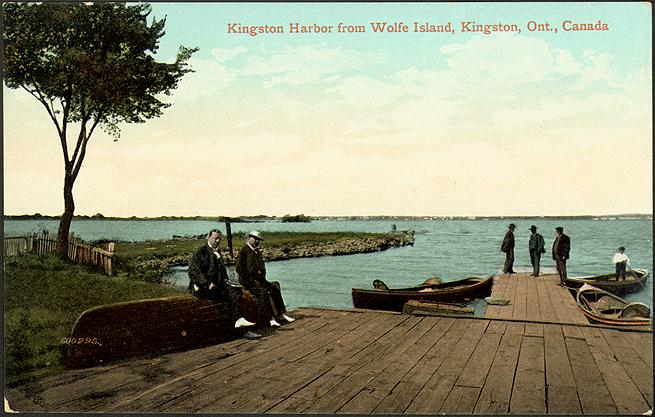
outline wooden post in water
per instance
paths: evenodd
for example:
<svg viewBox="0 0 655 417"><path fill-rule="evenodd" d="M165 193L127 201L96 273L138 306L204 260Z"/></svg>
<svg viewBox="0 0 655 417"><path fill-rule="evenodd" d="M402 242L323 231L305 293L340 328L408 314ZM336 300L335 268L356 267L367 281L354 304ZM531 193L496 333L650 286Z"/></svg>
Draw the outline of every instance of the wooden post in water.
<svg viewBox="0 0 655 417"><path fill-rule="evenodd" d="M231 227L231 223L228 221L225 222L226 228L227 239L228 245L228 250L231 258L234 259L233 251L232 236Z"/></svg>

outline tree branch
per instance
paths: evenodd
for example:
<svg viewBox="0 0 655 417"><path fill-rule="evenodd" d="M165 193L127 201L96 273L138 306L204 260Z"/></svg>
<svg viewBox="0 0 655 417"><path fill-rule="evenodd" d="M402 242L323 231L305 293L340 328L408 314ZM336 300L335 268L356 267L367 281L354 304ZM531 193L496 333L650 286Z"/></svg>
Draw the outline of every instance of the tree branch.
<svg viewBox="0 0 655 417"><path fill-rule="evenodd" d="M99 123L101 119L101 113L99 113L89 131L88 134L85 134L81 146L79 155L72 172L72 179L74 182L81 168L82 163L84 159L86 152L87 145L92 134L96 127ZM85 122L81 128L81 132L85 130L86 124Z"/></svg>

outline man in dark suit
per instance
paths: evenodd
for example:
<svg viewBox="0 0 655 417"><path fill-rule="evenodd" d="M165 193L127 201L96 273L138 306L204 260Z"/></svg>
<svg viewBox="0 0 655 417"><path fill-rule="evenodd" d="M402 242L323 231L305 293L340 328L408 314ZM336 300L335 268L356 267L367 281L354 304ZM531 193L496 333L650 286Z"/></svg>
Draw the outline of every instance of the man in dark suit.
<svg viewBox="0 0 655 417"><path fill-rule="evenodd" d="M557 270L560 278L560 286L565 287L566 285L565 281L567 277L566 262L569 258L571 244L570 243L570 239L567 235L563 233L563 227L556 227L556 237L553 244L552 251L552 256L555 261Z"/></svg>
<svg viewBox="0 0 655 417"><path fill-rule="evenodd" d="M500 250L506 254L506 258L503 269L504 273L510 274L517 273L513 270L514 256L515 238L513 233L516 227L513 223L508 225L508 231L505 236L501 245Z"/></svg>
<svg viewBox="0 0 655 417"><path fill-rule="evenodd" d="M537 277L539 276L540 268L540 259L542 254L546 252L545 247L545 243L542 235L537 232L537 228L534 224L530 228L531 234L529 242L529 251L530 255L531 263L533 267L533 272L532 276Z"/></svg>
<svg viewBox="0 0 655 417"><path fill-rule="evenodd" d="M228 274L219 249L220 242L222 235L221 230L214 229L209 232L206 243L201 246L194 254L190 260L188 273L190 281L188 290L197 297L219 302L226 302L230 304L235 329L237 328L255 325L241 316L241 302L242 292L241 288L230 286L228 280ZM248 338L257 338L258 334L249 331L244 336Z"/></svg>
<svg viewBox="0 0 655 417"><path fill-rule="evenodd" d="M280 325L280 321L289 323L296 320L287 315L278 282L270 282L266 280L266 270L261 252L259 248L260 243L263 239L258 231L252 231L247 236L246 243L240 251L237 257L236 264L236 271L241 285L252 294L256 301L261 322L268 320L268 325L276 327Z"/></svg>

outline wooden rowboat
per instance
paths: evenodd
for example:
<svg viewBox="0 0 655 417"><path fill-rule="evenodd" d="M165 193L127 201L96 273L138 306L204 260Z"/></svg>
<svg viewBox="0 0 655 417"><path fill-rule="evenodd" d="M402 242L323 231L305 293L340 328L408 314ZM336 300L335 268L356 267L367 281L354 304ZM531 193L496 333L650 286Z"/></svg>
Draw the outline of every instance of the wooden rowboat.
<svg viewBox="0 0 655 417"><path fill-rule="evenodd" d="M472 277L449 282L443 282L432 285L421 285L416 287L395 289L390 289L379 280L374 281L374 289L352 289L353 306L359 308L402 312L405 304L411 300L426 302L461 302L485 297L491 294L494 275L488 275L484 277Z"/></svg>
<svg viewBox="0 0 655 417"><path fill-rule="evenodd" d="M584 284L588 284L619 296L640 291L645 288L649 271L644 269L631 269L626 272L625 280L617 281L615 273L594 276L572 277L566 279L566 286L573 288L579 288Z"/></svg>
<svg viewBox="0 0 655 417"><path fill-rule="evenodd" d="M585 284L581 288L577 290L576 300L579 308L590 322L616 326L650 326L650 311L649 307L642 303L631 303L619 297L601 289Z"/></svg>
<svg viewBox="0 0 655 417"><path fill-rule="evenodd" d="M146 299L103 305L86 310L80 315L73 328L70 337L63 341L68 345L64 365L69 368L78 368L105 364L116 360L145 355L150 356L171 352L191 349L232 340L237 336L228 303L199 299L191 295L185 295L153 299ZM258 319L256 302L245 289L242 296L241 306L244 317L254 322Z"/></svg>

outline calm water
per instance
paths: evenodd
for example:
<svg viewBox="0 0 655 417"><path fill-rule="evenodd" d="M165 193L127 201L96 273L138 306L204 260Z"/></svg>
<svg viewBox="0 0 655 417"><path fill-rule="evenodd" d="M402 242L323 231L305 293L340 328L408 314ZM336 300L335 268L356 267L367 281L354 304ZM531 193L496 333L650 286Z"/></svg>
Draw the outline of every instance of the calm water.
<svg viewBox="0 0 655 417"><path fill-rule="evenodd" d="M638 219L596 220L548 219L505 220L329 221L316 221L296 224L273 222L232 224L233 232L259 230L265 233L269 231L307 231L311 232L336 231L388 232L394 222L399 230L412 230L416 232L414 246L387 250L383 252L334 257L299 259L267 263L268 279L280 281L285 301L292 308L307 306L342 308L352 308L351 287L371 287L373 279L381 279L391 287L413 286L435 275L447 280L498 272L502 267L505 255L498 250L509 222L516 223L515 267L530 268L528 245L530 224L536 224L545 239L548 251L542 258L542 271L553 271L553 261L549 259L555 226L563 226L572 241L571 259L568 264L569 276L599 274L613 271L611 260L616 247L625 245L632 267L653 270L652 220ZM105 238L126 241L138 241L170 238L174 235L190 235L203 234L217 226L223 230L225 224L207 221L87 221L73 221L71 231L87 240ZM5 236L17 235L46 229L56 233L58 221L4 221ZM652 276L642 292L625 297L631 301L641 301L652 307L653 302ZM186 287L188 280L185 269L177 269L171 278L175 284Z"/></svg>

